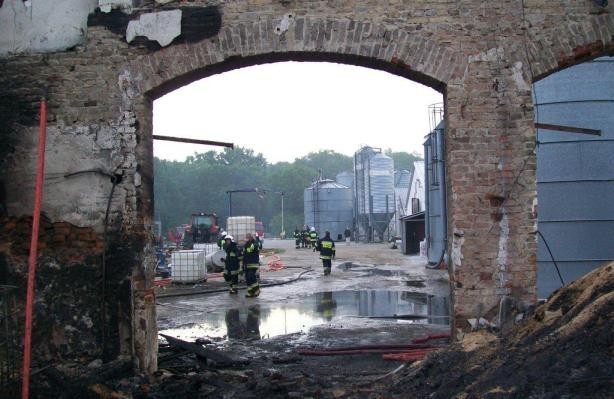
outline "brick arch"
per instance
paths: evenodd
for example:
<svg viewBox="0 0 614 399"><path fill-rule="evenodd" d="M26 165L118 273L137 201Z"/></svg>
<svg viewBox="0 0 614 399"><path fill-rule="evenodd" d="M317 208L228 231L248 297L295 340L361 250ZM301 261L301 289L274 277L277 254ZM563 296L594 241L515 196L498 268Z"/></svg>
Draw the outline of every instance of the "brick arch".
<svg viewBox="0 0 614 399"><path fill-rule="evenodd" d="M419 33L410 33L402 29L390 29L382 25L364 21L298 18L292 21L288 30L279 36L275 31L277 27L270 23L241 23L223 27L217 36L197 43L175 45L138 58L128 66L128 73L134 77L138 92L156 98L191 82L215 74L246 66L283 61L317 61L343 63L382 70L408 78L443 92L446 83L464 70L465 57L450 47L443 46Z"/></svg>
<svg viewBox="0 0 614 399"><path fill-rule="evenodd" d="M601 14L587 20L562 24L550 29L534 31L529 32L529 41L527 45L527 51L529 55L531 71L534 82L568 67L605 55L614 55L614 14Z"/></svg>

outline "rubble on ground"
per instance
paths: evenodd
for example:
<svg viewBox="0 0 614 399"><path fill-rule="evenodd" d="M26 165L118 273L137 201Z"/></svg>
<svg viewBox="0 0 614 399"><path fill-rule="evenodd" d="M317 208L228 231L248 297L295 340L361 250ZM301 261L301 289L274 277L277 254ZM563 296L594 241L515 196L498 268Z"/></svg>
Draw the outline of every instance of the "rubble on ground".
<svg viewBox="0 0 614 399"><path fill-rule="evenodd" d="M455 345L449 350L436 353L423 362L395 376L395 381L379 390L381 397L477 398L612 398L614 393L614 263L609 263L552 294L548 301L538 307L532 318L528 318L507 334L500 336L481 331L468 334L462 342Z"/></svg>
<svg viewBox="0 0 614 399"><path fill-rule="evenodd" d="M536 308L532 315L520 320L516 326L502 333L495 329L485 328L466 333L461 341L430 353L425 360L414 362L384 361L380 354L359 354L332 358L302 356L296 345L301 339L300 334L265 340L229 342L225 344L206 340L199 342L205 351L190 346L176 347L165 345L161 347L158 372L151 376L140 375L92 382L80 397L105 398L265 398L583 398L611 398L614 386L614 263L609 263L552 294L548 301ZM376 331L369 331L364 336L377 336ZM233 359L220 363L219 359ZM219 350L224 356L214 355Z"/></svg>

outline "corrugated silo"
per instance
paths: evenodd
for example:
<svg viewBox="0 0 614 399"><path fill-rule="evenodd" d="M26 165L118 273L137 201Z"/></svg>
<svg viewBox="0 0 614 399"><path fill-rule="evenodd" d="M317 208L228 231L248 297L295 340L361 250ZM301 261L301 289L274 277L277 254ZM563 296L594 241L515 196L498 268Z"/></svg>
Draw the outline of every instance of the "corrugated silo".
<svg viewBox="0 0 614 399"><path fill-rule="evenodd" d="M538 229L542 235L538 235L538 297L545 297L561 285L553 258L566 284L601 264L614 258L614 157L614 57L603 57L562 70L535 83L536 120L542 123L602 130L600 136L539 129L537 155ZM552 254L547 249L546 242Z"/></svg>
<svg viewBox="0 0 614 399"><path fill-rule="evenodd" d="M353 198L351 188L331 180L317 180L309 187L304 190L304 211L305 223L310 226L314 226L322 238L325 231L329 231L334 240L342 240L344 231L348 227L352 228L353 212Z"/></svg>
<svg viewBox="0 0 614 399"><path fill-rule="evenodd" d="M337 183L344 185L350 188L353 188L354 184L354 174L348 171L345 171L338 174L337 174L335 179Z"/></svg>
<svg viewBox="0 0 614 399"><path fill-rule="evenodd" d="M359 225L359 237L368 241L374 241L377 235L380 240L384 240L384 234L388 227L389 222L394 213L395 207L393 171L394 167L392 159L381 152L381 150L370 147L363 147L354 155L355 185L354 189L356 204L356 219Z"/></svg>

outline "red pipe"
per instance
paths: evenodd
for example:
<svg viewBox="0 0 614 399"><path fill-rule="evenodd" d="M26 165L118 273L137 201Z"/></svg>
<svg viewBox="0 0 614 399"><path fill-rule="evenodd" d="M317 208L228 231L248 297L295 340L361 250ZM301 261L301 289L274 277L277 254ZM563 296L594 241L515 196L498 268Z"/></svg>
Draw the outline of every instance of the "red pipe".
<svg viewBox="0 0 614 399"><path fill-rule="evenodd" d="M384 348L367 348L355 349L333 350L302 350L298 353L305 356L333 356L344 355L367 354L371 353L375 354L406 353L415 351L420 352L426 352L436 350L440 348L434 347L430 347L414 348L409 347L405 348L394 348L390 349Z"/></svg>
<svg viewBox="0 0 614 399"><path fill-rule="evenodd" d="M40 104L40 116L39 131L37 171L32 228L32 232L29 256L27 288L25 315L24 347L22 371L22 390L21 395L22 399L28 399L29 393L31 350L32 322L32 312L34 296L36 263L40 221L40 214L42 202L45 155L47 106L45 94L42 96Z"/></svg>

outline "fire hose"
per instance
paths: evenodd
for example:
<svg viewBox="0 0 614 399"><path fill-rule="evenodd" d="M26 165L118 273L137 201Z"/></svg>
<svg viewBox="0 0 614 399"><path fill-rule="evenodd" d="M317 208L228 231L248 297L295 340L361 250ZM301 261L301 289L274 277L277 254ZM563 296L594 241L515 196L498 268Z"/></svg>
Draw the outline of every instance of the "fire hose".
<svg viewBox="0 0 614 399"><path fill-rule="evenodd" d="M443 333L439 334L432 334L422 338L416 339L407 344L382 344L364 345L348 347L342 347L323 349L304 349L299 351L299 354L307 356L330 356L347 355L366 354L381 353L384 360L411 361L421 360L429 353L441 348L443 346L425 344L429 341L450 338L450 333Z"/></svg>

